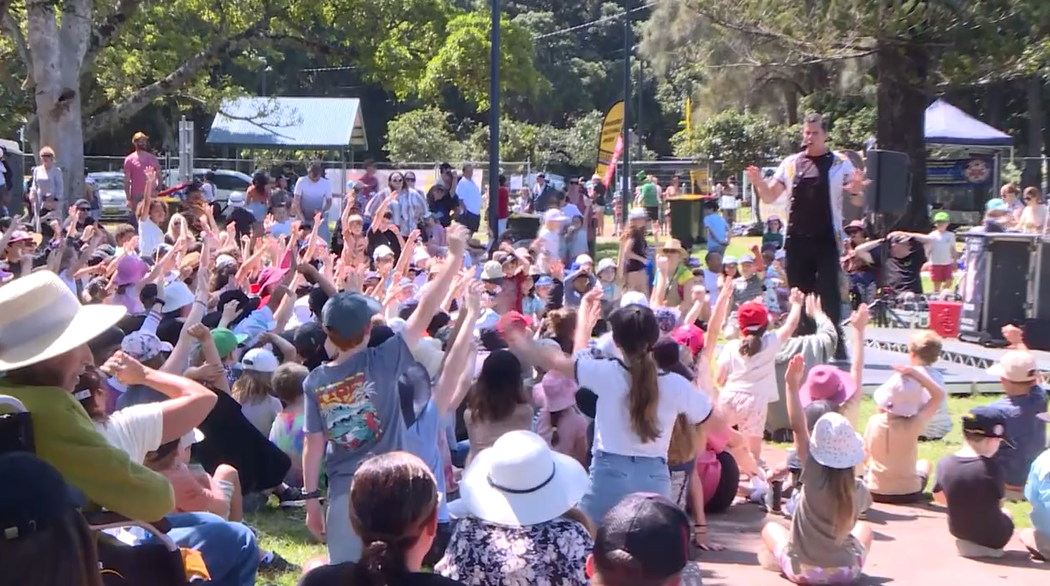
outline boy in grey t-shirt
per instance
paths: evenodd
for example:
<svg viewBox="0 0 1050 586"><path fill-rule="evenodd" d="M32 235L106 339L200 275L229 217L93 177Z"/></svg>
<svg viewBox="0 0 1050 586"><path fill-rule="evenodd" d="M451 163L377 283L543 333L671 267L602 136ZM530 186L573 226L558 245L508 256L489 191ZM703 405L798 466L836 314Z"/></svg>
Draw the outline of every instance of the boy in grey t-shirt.
<svg viewBox="0 0 1050 586"><path fill-rule="evenodd" d="M463 254L468 233L458 224L449 231L449 258L435 280L425 286L416 310L407 321L405 329L373 348L367 348L372 318L382 310L381 305L373 298L357 292L343 291L330 298L323 308L321 318L333 359L312 371L304 382L305 401L303 467L307 526L316 537L327 543L329 563L358 562L363 548L350 523L349 495L352 478L360 464L370 456L404 449L405 426L397 386L399 378L414 361L411 352L433 317L463 262ZM318 488L322 458L328 478L328 510L323 520ZM411 255L411 243L403 253Z"/></svg>

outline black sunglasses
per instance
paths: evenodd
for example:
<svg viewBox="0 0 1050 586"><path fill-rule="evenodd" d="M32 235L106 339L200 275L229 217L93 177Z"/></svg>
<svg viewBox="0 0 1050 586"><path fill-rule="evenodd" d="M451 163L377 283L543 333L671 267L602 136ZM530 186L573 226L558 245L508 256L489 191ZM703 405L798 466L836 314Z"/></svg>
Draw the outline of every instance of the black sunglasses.
<svg viewBox="0 0 1050 586"><path fill-rule="evenodd" d="M415 176L406 176L404 181L413 182L416 180Z"/></svg>

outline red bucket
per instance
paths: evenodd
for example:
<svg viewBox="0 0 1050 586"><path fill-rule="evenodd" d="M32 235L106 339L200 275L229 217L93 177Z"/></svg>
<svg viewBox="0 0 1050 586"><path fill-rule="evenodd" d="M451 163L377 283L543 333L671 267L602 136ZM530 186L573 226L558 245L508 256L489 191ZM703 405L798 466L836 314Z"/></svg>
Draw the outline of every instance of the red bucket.
<svg viewBox="0 0 1050 586"><path fill-rule="evenodd" d="M954 338L958 336L959 331L962 303L958 302L934 301L928 302L929 310L929 328L935 332L943 338Z"/></svg>

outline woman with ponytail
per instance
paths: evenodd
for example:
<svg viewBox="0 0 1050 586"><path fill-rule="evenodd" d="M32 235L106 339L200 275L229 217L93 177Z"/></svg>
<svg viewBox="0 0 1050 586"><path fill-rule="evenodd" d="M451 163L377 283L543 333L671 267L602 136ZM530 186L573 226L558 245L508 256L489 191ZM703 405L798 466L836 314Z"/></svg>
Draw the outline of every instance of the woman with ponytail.
<svg viewBox="0 0 1050 586"><path fill-rule="evenodd" d="M594 358L580 352L588 346L591 331L600 314L601 287L585 294L578 316L579 323L575 333L575 356L541 349L522 329L505 328L505 336L512 349L527 361L546 371L557 371L574 378L579 386L590 389L597 396L593 458L590 468L590 486L579 506L589 518L597 522L626 495L636 492L656 493L669 498L671 489L667 458L672 429L679 414L683 414L689 425L704 423L712 412L711 402L704 394L696 392L688 379L676 373L661 371L653 359L652 350L659 336L657 321L651 309L642 305L629 305L619 308L607 318L618 358Z"/></svg>
<svg viewBox="0 0 1050 586"><path fill-rule="evenodd" d="M355 472L350 492L350 515L353 526L363 543L363 554L359 561L319 567L304 575L298 586L463 586L459 582L434 574L421 572L422 562L430 548L437 531L438 493L433 475L422 460L405 452L392 452L367 459Z"/></svg>

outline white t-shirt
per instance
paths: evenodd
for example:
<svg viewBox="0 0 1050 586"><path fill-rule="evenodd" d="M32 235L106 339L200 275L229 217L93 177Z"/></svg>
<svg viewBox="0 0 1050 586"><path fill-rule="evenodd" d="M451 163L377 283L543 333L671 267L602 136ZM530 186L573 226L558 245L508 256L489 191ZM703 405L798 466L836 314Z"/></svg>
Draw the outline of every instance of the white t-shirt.
<svg viewBox="0 0 1050 586"><path fill-rule="evenodd" d="M209 183L203 183L200 187L202 195L204 199L207 203L213 203L215 200L215 189L213 185Z"/></svg>
<svg viewBox="0 0 1050 586"><path fill-rule="evenodd" d="M704 286L709 296L709 303L713 308L716 304L719 294L719 280L720 274L704 268Z"/></svg>
<svg viewBox="0 0 1050 586"><path fill-rule="evenodd" d="M561 241L560 234L544 227L540 229L538 236L544 251L553 259L560 259L562 254L561 247Z"/></svg>
<svg viewBox="0 0 1050 586"><path fill-rule="evenodd" d="M330 183L327 178L321 177L316 181L312 181L309 176L304 176L297 179L294 189L294 195L300 197L300 204L302 209L302 213L311 215L323 208L324 201L332 196L332 189Z"/></svg>
<svg viewBox="0 0 1050 586"><path fill-rule="evenodd" d="M471 180L467 178L462 178L458 183L456 189L456 195L462 203L466 211L473 214L480 215L481 211L481 192L479 187Z"/></svg>
<svg viewBox="0 0 1050 586"><path fill-rule="evenodd" d="M242 414L264 435L268 437L270 429L277 415L283 409L280 400L275 397L271 396L257 403L242 405Z"/></svg>
<svg viewBox="0 0 1050 586"><path fill-rule="evenodd" d="M932 265L949 265L953 264L952 253L955 247L956 242L954 233L950 231L939 232L935 230L929 233L929 260Z"/></svg>
<svg viewBox="0 0 1050 586"><path fill-rule="evenodd" d="M163 413L160 402L135 405L116 411L104 422L95 422L95 428L106 439L109 444L127 453L132 461L142 465L147 454L160 448L163 437Z"/></svg>
<svg viewBox="0 0 1050 586"><path fill-rule="evenodd" d="M164 242L164 232L153 221L148 218L139 223L139 242L140 254L148 256L153 256L155 252Z"/></svg>
<svg viewBox="0 0 1050 586"><path fill-rule="evenodd" d="M659 396L656 413L659 436L654 440L644 444L632 428L628 400L631 382L629 374L622 362L615 359L581 357L576 360L576 379L580 387L586 387L597 395L593 451L628 456L666 458L675 421L679 414L684 414L691 425L705 422L712 412L711 399L695 388L686 378L674 373L660 373L658 377Z"/></svg>
<svg viewBox="0 0 1050 586"><path fill-rule="evenodd" d="M745 357L741 355L739 350L742 339L738 339L727 342L717 360L718 368L728 367L728 378L722 390L723 394L731 392L747 393L757 398L764 398L769 402L775 402L779 397L775 368L775 358L781 347L781 343L775 332L768 332L762 336L762 348L756 355Z"/></svg>
<svg viewBox="0 0 1050 586"><path fill-rule="evenodd" d="M286 331L295 329L304 324L316 321L309 307L309 296L304 296L297 299L293 304L292 315L287 322Z"/></svg>

